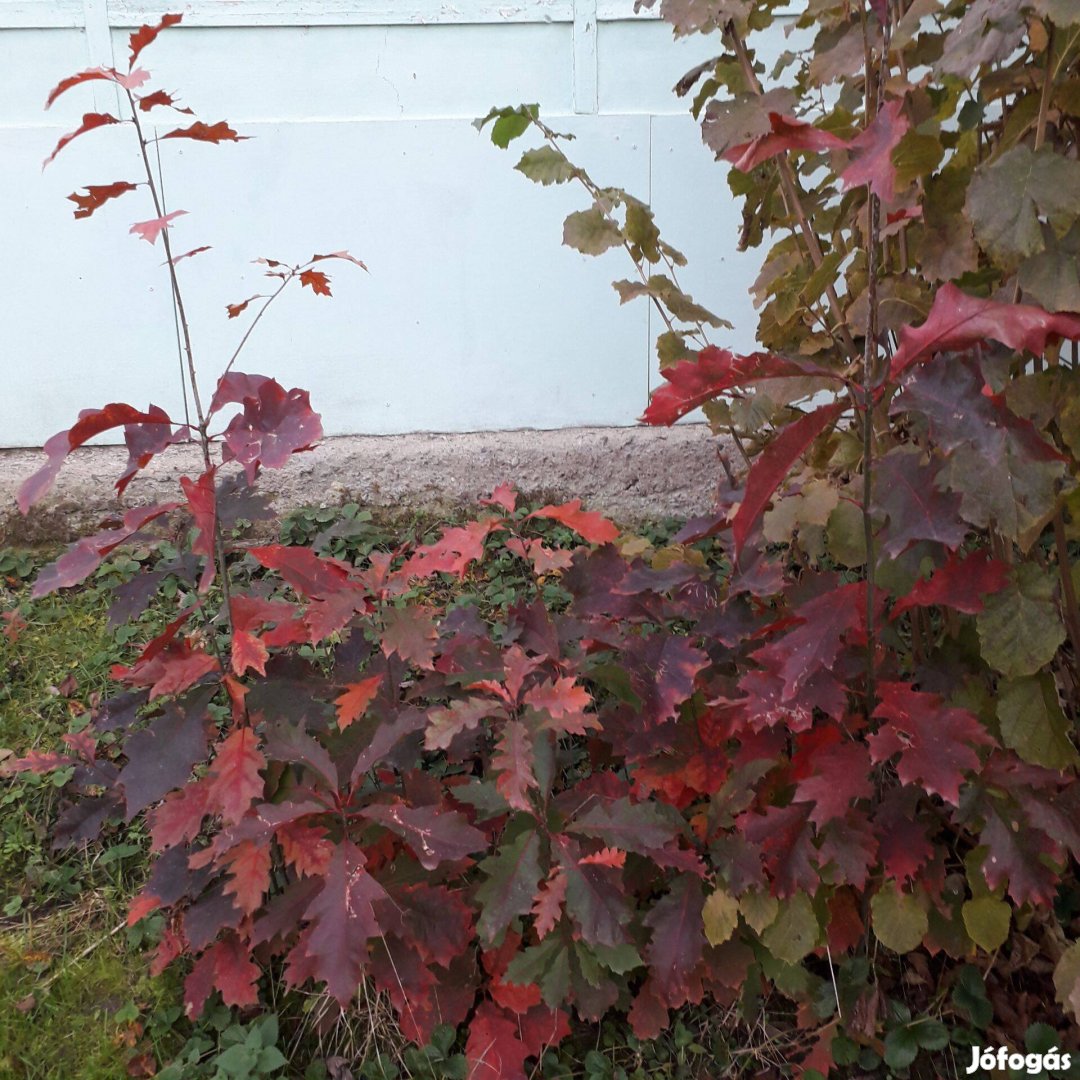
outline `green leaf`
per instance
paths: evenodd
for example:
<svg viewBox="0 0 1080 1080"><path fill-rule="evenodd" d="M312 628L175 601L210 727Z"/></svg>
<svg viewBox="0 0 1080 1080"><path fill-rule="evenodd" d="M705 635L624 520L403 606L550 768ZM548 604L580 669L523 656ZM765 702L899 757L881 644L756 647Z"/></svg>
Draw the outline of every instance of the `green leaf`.
<svg viewBox="0 0 1080 1080"><path fill-rule="evenodd" d="M885 1051L884 1058L885 1062L892 1070L899 1071L906 1070L914 1061L918 1054L920 1049L915 1030L910 1026L896 1027L886 1035L885 1042Z"/></svg>
<svg viewBox="0 0 1080 1080"><path fill-rule="evenodd" d="M605 215L599 207L595 206L588 210L571 213L564 221L563 243L584 254L598 255L623 242L623 235L617 224Z"/></svg>
<svg viewBox="0 0 1080 1080"><path fill-rule="evenodd" d="M560 151L550 146L545 146L526 151L515 168L532 181L547 186L566 182L574 177L578 171Z"/></svg>
<svg viewBox="0 0 1080 1080"><path fill-rule="evenodd" d="M965 927L973 942L987 952L991 952L997 949L1007 940L1011 921L1011 906L1004 901L990 896L986 896L967 901L962 905L962 915Z"/></svg>
<svg viewBox="0 0 1080 1080"><path fill-rule="evenodd" d="M481 938L490 943L496 939L515 917L526 914L530 909L542 875L539 859L540 837L534 830L526 829L512 842L504 845L498 853L483 860L479 868L488 876L476 891L482 910L476 926Z"/></svg>
<svg viewBox="0 0 1080 1080"><path fill-rule="evenodd" d="M981 246L1003 266L1010 267L1043 249L1044 242L1039 220L1044 217L1060 235L1070 228L1080 213L1080 162L1072 161L1048 148L1034 151L1025 145L1018 145L992 162L978 169L971 181L965 210Z"/></svg>
<svg viewBox="0 0 1080 1080"><path fill-rule="evenodd" d="M1005 589L988 598L985 609L977 617L977 627L983 658L997 671L1009 678L1033 675L1052 660L1066 636L1054 597L1055 580L1052 574L1033 563L1023 563L1016 569L1013 582Z"/></svg>
<svg viewBox="0 0 1080 1080"><path fill-rule="evenodd" d="M505 975L506 981L518 985L538 985L546 1003L553 1008L564 1001L570 985L569 951L564 941L555 934L549 934L543 941L514 956L507 968Z"/></svg>
<svg viewBox="0 0 1080 1080"><path fill-rule="evenodd" d="M654 222L654 217L650 208L644 204L634 200L627 203L624 232L627 238L648 263L656 263L660 261L660 250L658 246L660 234Z"/></svg>
<svg viewBox="0 0 1080 1080"><path fill-rule="evenodd" d="M1039 14L1049 19L1058 26L1080 25L1080 6L1073 0L1031 0L1032 5Z"/></svg>
<svg viewBox="0 0 1080 1080"><path fill-rule="evenodd" d="M1054 971L1054 979L1057 1001L1072 1013L1075 1018L1080 1019L1080 942L1074 942L1062 955Z"/></svg>
<svg viewBox="0 0 1080 1080"><path fill-rule="evenodd" d="M1057 688L1052 673L1044 671L1037 675L1011 680L999 686L997 713L1003 739L1007 747L1016 751L1026 762L1054 769L1063 769L1080 763L1080 759L1068 736L1071 726L1060 705Z"/></svg>
<svg viewBox="0 0 1080 1080"><path fill-rule="evenodd" d="M776 920L779 912L779 901L765 890L750 890L742 895L739 902L740 910L748 925L759 935Z"/></svg>
<svg viewBox="0 0 1080 1080"><path fill-rule="evenodd" d="M917 1042L922 1049L930 1051L937 1051L945 1048L950 1040L949 1030L941 1022L932 1020L917 1022L913 1027Z"/></svg>
<svg viewBox="0 0 1080 1080"><path fill-rule="evenodd" d="M722 888L715 890L706 900L703 909L703 918L706 937L712 946L721 945L729 939L738 925L739 901L726 890Z"/></svg>
<svg viewBox="0 0 1080 1080"><path fill-rule="evenodd" d="M817 945L821 929L809 897L804 893L797 893L780 903L779 915L761 936L762 943L769 952L778 959L789 964L797 964Z"/></svg>
<svg viewBox="0 0 1080 1080"><path fill-rule="evenodd" d="M993 1008L988 999L982 976L978 968L972 965L965 965L960 971L953 989L952 1002L967 1015L970 1021L976 1028L985 1029L993 1017Z"/></svg>
<svg viewBox="0 0 1080 1080"><path fill-rule="evenodd" d="M928 916L914 896L900 891L893 885L884 885L871 900L871 910L874 933L887 948L899 953L910 952L919 946L928 929Z"/></svg>

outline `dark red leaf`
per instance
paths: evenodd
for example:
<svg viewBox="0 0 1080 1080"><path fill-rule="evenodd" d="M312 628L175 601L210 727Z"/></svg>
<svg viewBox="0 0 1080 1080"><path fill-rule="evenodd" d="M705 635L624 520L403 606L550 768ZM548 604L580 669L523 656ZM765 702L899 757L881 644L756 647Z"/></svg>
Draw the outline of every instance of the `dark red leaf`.
<svg viewBox="0 0 1080 1080"><path fill-rule="evenodd" d="M317 556L309 548L281 545L269 545L250 548L248 553L266 568L276 570L289 585L301 595L310 598L328 597L355 587L349 576L351 566L339 560Z"/></svg>
<svg viewBox="0 0 1080 1080"><path fill-rule="evenodd" d="M149 522L177 508L178 503L167 503L154 506L133 508L125 513L122 526L103 530L98 533L81 539L71 546L65 554L41 570L36 578L31 594L35 598L39 598L59 589L79 584L89 576L113 550L133 537Z"/></svg>
<svg viewBox="0 0 1080 1080"><path fill-rule="evenodd" d="M469 824L463 815L456 811L440 810L437 806L410 807L401 802L392 804L378 803L368 805L363 811L363 816L380 824L405 839L425 870L434 870L441 862L460 860L489 846L485 835Z"/></svg>
<svg viewBox="0 0 1080 1080"><path fill-rule="evenodd" d="M216 512L216 499L215 486L216 466L205 472L195 481L183 476L180 483L187 501L187 507L193 518L198 532L190 547L193 553L204 557L203 570L198 587L199 593L205 593L213 582L215 574Z"/></svg>
<svg viewBox="0 0 1080 1080"><path fill-rule="evenodd" d="M936 570L930 579L920 581L893 606L890 618L895 618L911 608L937 606L947 607L969 614L977 614L984 609L983 597L1000 591L1008 584L1008 565L990 557L986 550L979 550L965 556L953 551L943 566Z"/></svg>
<svg viewBox="0 0 1080 1080"><path fill-rule="evenodd" d="M86 194L73 193L66 198L75 203L77 208L74 212L74 218L79 219L89 217L107 201L120 196L129 191L135 190L137 185L124 181L104 185L87 185L85 189Z"/></svg>
<svg viewBox="0 0 1080 1080"><path fill-rule="evenodd" d="M1051 338L1080 339L1080 315L1051 313L1032 305L1006 303L967 295L951 283L945 283L937 291L928 318L918 328L906 327L901 330L899 347L892 361L891 374L894 379L907 368L940 352L967 350L989 339L998 341L1015 350L1025 350L1041 356Z"/></svg>
<svg viewBox="0 0 1080 1080"><path fill-rule="evenodd" d="M266 760L258 748L258 738L250 727L234 730L218 747L216 755L208 774L209 782L208 798L210 803L218 808L225 824L237 824L248 810L253 800L262 796L264 785L260 772L266 765Z"/></svg>
<svg viewBox="0 0 1080 1080"><path fill-rule="evenodd" d="M123 494L132 478L156 456L170 446L187 438L187 427L181 427L173 431L167 413L152 404L146 414L157 418L151 422L128 423L124 425L124 437L128 452L128 461L124 472L115 484L118 497Z"/></svg>
<svg viewBox="0 0 1080 1080"><path fill-rule="evenodd" d="M184 108L177 105L175 100L170 94L163 90L157 90L150 94L137 98L140 111L147 112L156 107L161 106L170 107L179 112L191 115L193 111L189 108Z"/></svg>
<svg viewBox="0 0 1080 1080"><path fill-rule="evenodd" d="M977 718L966 709L947 707L940 695L915 691L907 683L883 682L878 687L880 702L872 715L886 722L868 740L872 759L876 764L899 753L896 772L904 784L920 783L930 794L937 794L954 806L959 806L959 787L967 772L978 768L980 762L975 747L993 745L993 741Z"/></svg>
<svg viewBox="0 0 1080 1080"><path fill-rule="evenodd" d="M743 500L732 521L732 531L735 542L736 558L740 556L747 539L777 489L788 474L794 464L810 445L844 410L845 404L839 401L818 408L790 424L774 439L770 442L755 460L747 478Z"/></svg>
<svg viewBox="0 0 1080 1080"><path fill-rule="evenodd" d="M829 822L845 816L852 802L873 796L875 790L869 778L871 769L867 748L860 743L835 741L818 747L803 764L806 774L797 784L794 800L798 802L812 802L814 806L810 813L810 820L820 828Z"/></svg>
<svg viewBox="0 0 1080 1080"><path fill-rule="evenodd" d="M118 119L110 114L96 113L85 113L80 125L77 129L62 136L49 156L43 163L43 168L49 165L61 151L76 138L90 131L103 126L121 123Z"/></svg>
<svg viewBox="0 0 1080 1080"><path fill-rule="evenodd" d="M499 518L486 518L463 526L446 529L435 543L418 547L403 566L402 573L405 578L418 577L426 578L437 572L450 573L463 579L471 563L482 560L484 556L484 540L492 532L504 526Z"/></svg>
<svg viewBox="0 0 1080 1080"><path fill-rule="evenodd" d="M294 984L298 981L293 976L293 961L297 964L296 975L302 970L316 980L325 982L327 991L345 1009L358 990L368 955L368 941L381 933L372 905L386 898L386 892L365 869L365 856L350 840L344 840L337 847L330 862L323 887L306 909L305 916L310 922L290 957L289 981Z"/></svg>
<svg viewBox="0 0 1080 1080"><path fill-rule="evenodd" d="M706 943L702 916L704 899L700 881L695 875L684 874L676 878L669 892L654 905L643 921L652 931L650 943L646 953L652 982L657 995L668 1008L678 1008L690 1000L692 974L701 961Z"/></svg>
<svg viewBox="0 0 1080 1080"><path fill-rule="evenodd" d="M865 184L886 206L893 201L896 171L891 159L891 154L910 126L903 109L904 102L900 99L885 102L872 123L848 145L853 154L851 162L841 173L844 189Z"/></svg>
<svg viewBox="0 0 1080 1080"><path fill-rule="evenodd" d="M249 482L253 483L260 466L276 469L284 466L293 454L311 449L323 434L320 417L311 409L309 392L294 388L287 392L276 381L268 379L259 383L254 394L243 398L243 411L232 418L223 435L226 446L223 455L226 460L236 460L244 466ZM214 404L220 401L215 393Z"/></svg>
<svg viewBox="0 0 1080 1080"><path fill-rule="evenodd" d="M202 1014L207 999L214 989L220 990L225 1005L232 1007L245 1007L258 1004L257 981L260 973L258 967L251 959L247 948L236 935L231 933L210 947L196 962L185 982L185 1012L190 1020Z"/></svg>
<svg viewBox="0 0 1080 1080"><path fill-rule="evenodd" d="M337 710L339 730L344 730L363 715L368 706L377 694L383 682L383 676L379 674L365 678L358 682L346 685L345 692L336 699L334 703Z"/></svg>
<svg viewBox="0 0 1080 1080"><path fill-rule="evenodd" d="M125 76L114 69L98 66L68 77L55 86L48 96L45 108L49 108L59 96L75 86L91 81L102 80L115 82L127 90L135 90L147 80L149 73L138 68Z"/></svg>
<svg viewBox="0 0 1080 1080"><path fill-rule="evenodd" d="M438 630L431 615L421 607L393 608L385 609L383 616L383 630L380 646L385 656L395 653L404 660L423 669L431 669L438 637Z"/></svg>
<svg viewBox="0 0 1080 1080"><path fill-rule="evenodd" d="M902 446L895 448L878 460L874 474L874 508L888 516L888 523L882 534L881 550L890 558L898 556L912 544L923 540L939 542L951 550L957 548L967 536L970 527L960 517L961 497L957 492L940 490L936 483L940 465L932 459L925 459L921 451Z"/></svg>

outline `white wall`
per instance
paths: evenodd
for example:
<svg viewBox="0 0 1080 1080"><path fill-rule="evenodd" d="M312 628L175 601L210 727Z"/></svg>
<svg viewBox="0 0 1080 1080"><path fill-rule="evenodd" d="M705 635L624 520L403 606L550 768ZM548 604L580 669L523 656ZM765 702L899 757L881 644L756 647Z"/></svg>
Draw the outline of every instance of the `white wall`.
<svg viewBox="0 0 1080 1080"><path fill-rule="evenodd" d="M261 290L256 255L301 262L314 252L347 248L367 262L371 275L332 263L333 300L301 290L283 297L256 331L241 367L309 388L328 434L633 424L656 377L648 307L640 301L621 309L609 283L633 270L621 251L590 260L560 245L562 216L587 204L580 188L536 188L513 169L524 140L502 153L470 125L491 106L536 101L556 126L578 134L572 153L602 183L618 185L653 203L664 235L692 259L683 286L737 325L723 343L751 349L755 319L746 291L759 257L735 253L739 211L672 84L719 41L673 42L667 25L633 14L631 1L575 0L194 0L181 27L165 32L141 59L159 86L176 91L208 123L224 118L253 141L217 147L183 141L162 144L161 160L168 207L189 211L172 232L177 252L209 243L214 250L180 264L204 386L209 388L247 323L227 320L223 306ZM64 196L87 184L140 178L128 128L95 130L69 146L43 174L40 163L85 110L116 110L115 89L102 83L74 89L45 114L45 93L63 76L95 63L126 64L127 34L164 10L141 0L0 0L0 237L4 246L4 393L0 401L0 445L35 445L72 422L80 408L116 400L158 404L182 417L179 358L161 250L127 234L130 223L154 216L140 190L77 222ZM163 109L153 117L167 131Z"/></svg>

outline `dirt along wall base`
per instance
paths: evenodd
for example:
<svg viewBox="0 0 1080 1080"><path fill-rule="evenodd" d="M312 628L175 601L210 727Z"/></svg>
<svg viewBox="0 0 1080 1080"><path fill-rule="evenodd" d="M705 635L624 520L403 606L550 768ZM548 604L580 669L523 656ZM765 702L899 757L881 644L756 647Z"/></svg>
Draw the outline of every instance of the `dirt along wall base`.
<svg viewBox="0 0 1080 1080"><path fill-rule="evenodd" d="M563 499L581 498L588 508L599 510L626 524L668 516L689 517L711 507L722 471L717 453L731 450L702 424L687 424L669 428L588 428L474 433L339 437L325 440L315 451L294 456L283 470L262 472L259 489L274 494L277 511L355 501L367 506L440 512L472 504L505 480L514 484L526 495ZM124 447L84 447L69 456L50 495L24 519L15 507L15 494L22 481L45 462L40 449L0 450L0 546L72 539L96 527L102 517L115 513L121 506L112 495L114 481L124 470L127 454ZM154 461L128 488L122 505L148 504L177 497L179 476L200 474L201 458L195 446L177 446Z"/></svg>

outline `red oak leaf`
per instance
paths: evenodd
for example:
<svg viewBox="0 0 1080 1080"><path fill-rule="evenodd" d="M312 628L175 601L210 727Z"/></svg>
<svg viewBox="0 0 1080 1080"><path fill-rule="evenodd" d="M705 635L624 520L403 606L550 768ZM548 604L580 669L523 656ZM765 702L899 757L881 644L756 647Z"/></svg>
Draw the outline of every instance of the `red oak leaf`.
<svg viewBox="0 0 1080 1080"><path fill-rule="evenodd" d="M319 261L331 259L336 259L350 262L366 271L368 269L362 261L353 256L347 251L343 250L326 254L319 254L313 255L309 262L312 263Z"/></svg>
<svg viewBox="0 0 1080 1080"><path fill-rule="evenodd" d="M212 249L210 245L202 245L180 255L174 257L172 261L174 266L182 260L196 255Z"/></svg>
<svg viewBox="0 0 1080 1080"><path fill-rule="evenodd" d="M615 848L603 848L598 851L582 857L579 861L579 865L596 865L621 869L625 866L626 858L626 853Z"/></svg>
<svg viewBox="0 0 1080 1080"><path fill-rule="evenodd" d="M539 786L532 767L533 750L529 731L521 721L513 720L505 724L499 736L491 763L497 773L496 786L511 807L531 813L533 809L528 796L529 791Z"/></svg>
<svg viewBox="0 0 1080 1080"><path fill-rule="evenodd" d="M253 914L262 904L263 898L270 885L270 874L272 862L270 845L249 840L243 840L220 858L219 865L226 867L229 876L224 887L225 894L235 896L234 905L247 914Z"/></svg>
<svg viewBox="0 0 1080 1080"><path fill-rule="evenodd" d="M847 145L843 139L799 120L770 111L769 116L771 131L748 142L730 147L722 156L738 170L748 172L760 164L782 153L793 151L823 151L842 148Z"/></svg>
<svg viewBox="0 0 1080 1080"><path fill-rule="evenodd" d="M560 1010L553 1010L539 1004L520 1017L506 1012L490 1001L485 1001L478 1008L469 1027L466 1054L469 1070L469 1080L525 1080L525 1060L530 1057L539 1057L546 1047L557 1044L570 1033L566 1015Z"/></svg>
<svg viewBox="0 0 1080 1080"><path fill-rule="evenodd" d="M881 549L889 558L895 558L912 544L923 540L938 542L950 549L955 549L963 542L969 531L969 526L960 517L961 495L952 491L942 491L935 482L941 467L933 458L925 458L920 450L898 445L877 461L874 508L888 516L888 524L882 535Z"/></svg>
<svg viewBox="0 0 1080 1080"><path fill-rule="evenodd" d="M550 718L541 724L541 729L548 729L571 734L583 734L588 728L597 729L601 726L596 717L584 713L593 700L585 688L577 684L575 677L567 676L554 681L546 680L527 691L523 700L526 705L538 711L547 713Z"/></svg>
<svg viewBox="0 0 1080 1080"><path fill-rule="evenodd" d="M216 507L215 477L217 467L212 467L194 482L188 477L182 477L180 483L187 500L187 507L193 518L198 532L190 547L193 553L204 557L203 571L198 586L199 593L205 593L213 582L215 571Z"/></svg>
<svg viewBox="0 0 1080 1080"><path fill-rule="evenodd" d="M202 1013L206 1000L214 989L220 990L225 1005L232 1007L244 1007L258 1004L257 981L260 975L259 968L251 959L246 947L235 934L230 934L206 950L197 961L185 981L185 1012L189 1019L194 1019Z"/></svg>
<svg viewBox="0 0 1080 1080"><path fill-rule="evenodd" d="M344 730L364 714L367 708L378 692L384 677L379 674L364 679L356 683L347 684L345 692L335 699L339 729Z"/></svg>
<svg viewBox="0 0 1080 1080"><path fill-rule="evenodd" d="M132 667L114 666L111 672L113 677L132 686L148 687L150 700L163 696L179 694L194 685L206 675L220 670L217 659L202 649L194 648L186 641L169 643L153 655L141 657Z"/></svg>
<svg viewBox="0 0 1080 1080"><path fill-rule="evenodd" d="M886 101L872 123L848 145L853 154L851 162L841 173L844 189L866 184L883 203L888 204L893 201L896 172L890 156L911 125L903 111L904 100Z"/></svg>
<svg viewBox="0 0 1080 1080"><path fill-rule="evenodd" d="M528 515L530 519L538 517L557 521L574 531L588 543L605 544L618 538L620 532L613 523L596 512L582 510L581 499L576 499L564 504L544 506Z"/></svg>
<svg viewBox="0 0 1080 1080"><path fill-rule="evenodd" d="M681 704L693 695L697 675L708 665L708 655L691 644L685 636L659 632L645 637L636 638L623 650L622 663L629 676L630 687L640 700L642 716L650 724L660 724L677 716Z"/></svg>
<svg viewBox="0 0 1080 1080"><path fill-rule="evenodd" d="M368 941L381 933L372 905L388 896L386 892L365 869L365 856L350 840L344 840L337 847L330 862L322 889L303 912L310 923L294 950L296 958L315 979L326 983L327 991L344 1009L356 993L368 955Z"/></svg>
<svg viewBox="0 0 1080 1080"><path fill-rule="evenodd" d="M891 364L891 375L893 379L913 364L927 360L935 353L966 350L988 339L998 341L1015 350L1025 350L1041 356L1050 338L1080 339L1080 316L1066 313L1053 314L1033 305L1004 303L967 295L951 283L945 283L937 290L928 318L918 328L906 327L900 332L900 344Z"/></svg>
<svg viewBox="0 0 1080 1080"><path fill-rule="evenodd" d="M410 807L400 802L393 804L376 803L363 808L363 816L380 824L405 839L425 870L433 870L443 861L458 861L488 846L485 835L469 824L462 814L456 811L440 810L437 806Z"/></svg>
<svg viewBox="0 0 1080 1080"><path fill-rule="evenodd" d="M836 374L816 366L761 352L745 355L734 354L728 350L709 345L694 359L683 360L662 370L661 375L667 381L653 393L648 407L640 419L650 425L670 425L700 406L726 392L758 381L777 378L819 376L836 379Z"/></svg>
<svg viewBox="0 0 1080 1080"><path fill-rule="evenodd" d="M126 511L121 526L107 529L76 541L65 554L39 572L31 592L33 598L40 598L59 589L79 584L89 576L113 550L133 537L147 524L177 508L177 502L144 507L136 507Z"/></svg>
<svg viewBox="0 0 1080 1080"><path fill-rule="evenodd" d="M300 277L301 286L310 287L315 294L331 297L330 280L324 272L309 269L301 272Z"/></svg>
<svg viewBox="0 0 1080 1080"><path fill-rule="evenodd" d="M226 307L229 319L237 318L254 300L263 298L262 294L257 294L241 302L234 304L227 304Z"/></svg>
<svg viewBox="0 0 1080 1080"><path fill-rule="evenodd" d="M170 107L179 112L192 115L192 110L188 108L183 108L177 105L175 100L170 94L163 90L157 90L150 94L137 98L140 111L147 112L156 107L161 106Z"/></svg>
<svg viewBox="0 0 1080 1080"><path fill-rule="evenodd" d="M977 614L984 609L983 597L1000 591L1008 584L1008 566L999 560L992 559L985 550L978 550L966 556L951 551L945 564L936 570L930 579L919 581L892 609L891 618L895 618L911 608L937 606L947 607L969 614Z"/></svg>
<svg viewBox="0 0 1080 1080"><path fill-rule="evenodd" d="M259 384L254 394L243 397L243 411L232 418L223 435L225 443L223 459L237 461L244 466L249 483L253 483L260 466L275 469L282 468L293 454L311 449L323 434L320 416L311 409L309 392L294 388L287 391L273 379L267 379Z"/></svg>
<svg viewBox="0 0 1080 1080"><path fill-rule="evenodd" d="M380 646L385 656L395 653L404 660L424 669L432 669L435 650L438 639L438 630L432 616L421 608L411 607L407 608L389 608L383 612L383 630Z"/></svg>
<svg viewBox="0 0 1080 1080"><path fill-rule="evenodd" d="M503 710L499 703L485 698L454 699L448 707L438 707L431 709L427 715L428 724L425 735L425 747L430 750L448 750L455 737L464 731L474 729L482 719L502 715Z"/></svg>
<svg viewBox="0 0 1080 1080"><path fill-rule="evenodd" d="M219 144L224 141L242 141L251 137L241 136L224 121L220 121L212 125L208 125L200 120L185 128L175 129L161 136L160 139L170 139L185 138Z"/></svg>
<svg viewBox="0 0 1080 1080"><path fill-rule="evenodd" d="M150 813L151 825L152 850L161 851L176 844L192 840L199 833L203 819L209 812L210 785L204 779L187 785L169 794L161 805Z"/></svg>
<svg viewBox="0 0 1080 1080"><path fill-rule="evenodd" d="M531 912L534 918L534 925L538 939L542 940L558 923L561 918L567 887L567 878L561 866L555 866L535 896Z"/></svg>
<svg viewBox="0 0 1080 1080"><path fill-rule="evenodd" d="M504 524L499 518L488 518L483 520L471 522L465 526L446 529L436 543L419 547L403 566L402 573L406 578L417 577L426 578L437 572L451 573L463 579L470 563L482 560L484 555L484 541L489 534Z"/></svg>
<svg viewBox="0 0 1080 1080"><path fill-rule="evenodd" d="M165 14L157 25L142 25L129 37L130 57L129 66L133 66L141 52L153 42L161 31L180 23L184 17L180 14Z"/></svg>
<svg viewBox="0 0 1080 1080"><path fill-rule="evenodd" d="M514 513L517 504L518 492L509 482L504 482L494 489L490 497L479 499L480 505L485 506L497 506L509 513Z"/></svg>
<svg viewBox="0 0 1080 1080"><path fill-rule="evenodd" d="M568 569L573 560L573 552L568 550L549 548L539 539L523 540L517 537L509 537L505 543L506 549L518 556L531 562L535 572L539 577Z"/></svg>
<svg viewBox="0 0 1080 1080"><path fill-rule="evenodd" d="M899 753L896 769L901 782L908 784L920 783L930 794L937 794L954 806L959 806L959 787L964 778L964 773L979 767L980 759L973 747L993 745L993 741L977 718L966 709L947 707L940 695L915 691L905 682L883 682L878 687L880 702L872 716L887 722L867 739L872 759L876 764Z"/></svg>
<svg viewBox="0 0 1080 1080"><path fill-rule="evenodd" d="M814 806L809 815L812 822L820 828L834 819L844 817L852 801L873 796L874 788L869 778L870 762L866 747L856 742L835 742L818 748L805 765L812 771L798 782L794 798L795 802L812 802Z"/></svg>
<svg viewBox="0 0 1080 1080"><path fill-rule="evenodd" d="M1023 827L1019 821L1006 821L997 813L991 813L979 837L980 843L987 845L988 852L982 864L982 871L989 888L998 889L1008 881L1007 892L1017 905L1028 903L1049 908L1057 898L1060 876L1047 863L1047 859L1060 863L1062 852L1054 840L1041 831Z"/></svg>
<svg viewBox="0 0 1080 1080"><path fill-rule="evenodd" d="M845 404L839 401L819 408L785 427L781 434L771 441L755 460L747 477L743 500L731 522L737 559L752 530L774 494L795 463L811 444L844 410Z"/></svg>
<svg viewBox="0 0 1080 1080"><path fill-rule="evenodd" d="M124 181L104 185L87 185L85 189L86 194L73 193L66 197L75 203L77 208L74 212L75 219L88 218L107 201L120 196L129 191L135 190L137 185Z"/></svg>
<svg viewBox="0 0 1080 1080"><path fill-rule="evenodd" d="M335 846L329 838L328 830L323 825L312 825L299 821L285 822L278 827L275 834L286 862L293 866L301 876L326 876Z"/></svg>
<svg viewBox="0 0 1080 1080"><path fill-rule="evenodd" d="M164 230L172 227L172 223L176 218L188 214L183 210L177 210L160 217L143 222L135 223L129 228L129 233L138 235L153 245Z"/></svg>
<svg viewBox="0 0 1080 1080"><path fill-rule="evenodd" d="M309 548L281 545L268 545L249 549L248 553L265 568L276 570L291 587L301 595L310 598L320 598L332 596L355 587L349 578L350 565L339 560L317 556Z"/></svg>
<svg viewBox="0 0 1080 1080"><path fill-rule="evenodd" d="M62 136L49 156L43 163L43 169L50 164L61 151L76 138L98 127L120 123L118 119L110 114L96 113L87 113L83 115L82 122L78 128Z"/></svg>
<svg viewBox="0 0 1080 1080"><path fill-rule="evenodd" d="M24 514L50 490L63 462L71 451L81 446L94 436L117 427L136 424L163 425L171 429L171 422L163 410L151 404L145 412L123 403L111 403L100 409L82 410L76 423L69 429L57 433L48 439L43 448L48 462L20 486L17 497L18 508Z"/></svg>
<svg viewBox="0 0 1080 1080"><path fill-rule="evenodd" d="M216 806L226 824L237 824L247 811L255 798L262 796L264 785L260 770L266 767L266 760L258 748L258 740L252 728L244 727L234 731L218 746L217 753L208 773L209 784L208 799L211 805Z"/></svg>
<svg viewBox="0 0 1080 1080"><path fill-rule="evenodd" d="M652 981L658 997L668 1008L679 1008L691 998L691 975L702 959L706 943L702 917L704 897L699 879L693 874L681 874L674 882L669 892L654 905L643 921L652 931L650 943L646 953Z"/></svg>
<svg viewBox="0 0 1080 1080"><path fill-rule="evenodd" d="M138 69L125 76L114 69L98 66L65 78L55 86L48 96L45 108L48 109L58 97L73 87L90 81L103 80L115 82L127 89L134 90L145 81L149 76L148 72Z"/></svg>
<svg viewBox="0 0 1080 1080"><path fill-rule="evenodd" d="M265 665L269 657L269 652L263 641L249 631L239 630L234 627L231 644L230 661L233 673L240 678L250 669L264 675L266 674Z"/></svg>

